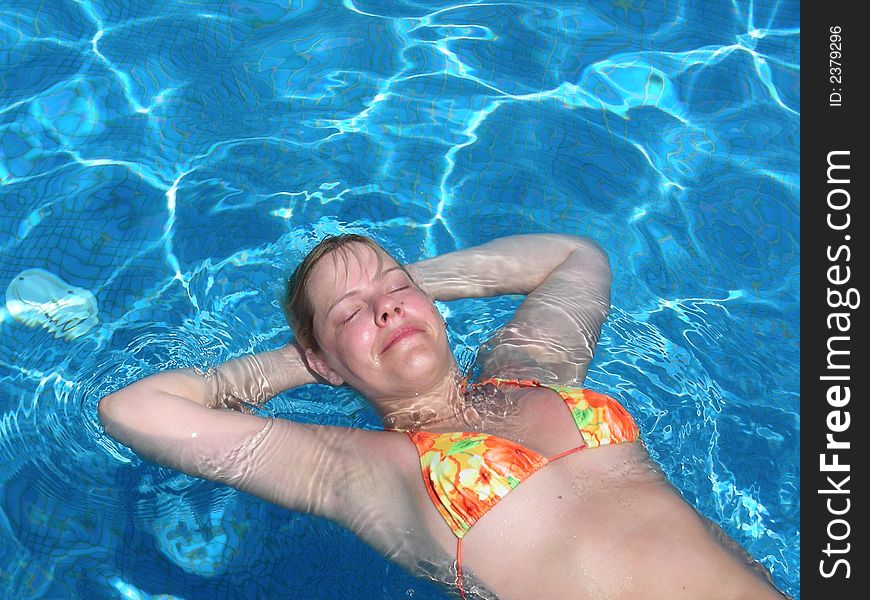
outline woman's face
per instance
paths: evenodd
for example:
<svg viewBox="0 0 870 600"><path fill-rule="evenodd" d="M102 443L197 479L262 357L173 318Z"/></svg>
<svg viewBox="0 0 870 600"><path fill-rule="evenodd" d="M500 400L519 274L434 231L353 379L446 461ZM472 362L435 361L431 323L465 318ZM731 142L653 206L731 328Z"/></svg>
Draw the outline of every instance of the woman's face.
<svg viewBox="0 0 870 600"><path fill-rule="evenodd" d="M362 244L354 243L321 259L314 268L309 279L308 293L314 305L314 336L321 350L309 353L309 361L313 368L336 386L344 382L370 398L413 394L428 389L447 375L453 361L442 318L431 301L390 256Z"/></svg>

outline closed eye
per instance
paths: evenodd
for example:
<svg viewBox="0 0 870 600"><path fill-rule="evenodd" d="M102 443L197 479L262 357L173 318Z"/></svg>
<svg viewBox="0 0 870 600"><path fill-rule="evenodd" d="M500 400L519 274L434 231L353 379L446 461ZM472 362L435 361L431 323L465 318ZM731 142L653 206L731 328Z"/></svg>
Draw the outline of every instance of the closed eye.
<svg viewBox="0 0 870 600"><path fill-rule="evenodd" d="M408 289L411 286L404 286L395 289L390 292L391 293Z"/></svg>
<svg viewBox="0 0 870 600"><path fill-rule="evenodd" d="M358 314L359 310L353 312L348 318L340 322L339 325L343 325L347 323L351 320L352 320L355 315Z"/></svg>

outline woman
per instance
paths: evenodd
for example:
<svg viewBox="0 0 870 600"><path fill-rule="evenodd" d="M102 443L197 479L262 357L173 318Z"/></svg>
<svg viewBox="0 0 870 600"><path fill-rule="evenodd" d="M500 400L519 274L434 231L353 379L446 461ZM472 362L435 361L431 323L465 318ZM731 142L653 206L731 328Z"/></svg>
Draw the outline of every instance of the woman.
<svg viewBox="0 0 870 600"><path fill-rule="evenodd" d="M610 271L607 256L592 240L562 235L516 235L403 267L370 238L350 235L325 239L308 255L290 279L284 305L297 341L277 350L233 360L207 372L180 370L150 376L102 399L98 411L108 434L154 462L234 487L291 510L313 513L336 521L415 575L443 582L465 597L532 598L764 599L782 597L737 545L684 501L647 454L631 416L614 399L580 388L610 304ZM316 382L352 386L370 402L384 422L384 432L305 424L257 417L249 410L287 389ZM476 358L482 381L470 384L459 370L447 340L445 325L432 301L504 294L527 294L512 321L497 332Z"/></svg>

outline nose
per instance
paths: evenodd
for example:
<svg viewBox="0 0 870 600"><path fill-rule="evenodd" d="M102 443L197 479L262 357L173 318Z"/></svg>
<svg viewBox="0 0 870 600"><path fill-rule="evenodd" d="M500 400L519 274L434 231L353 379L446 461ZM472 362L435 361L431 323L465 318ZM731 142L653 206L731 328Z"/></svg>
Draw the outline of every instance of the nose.
<svg viewBox="0 0 870 600"><path fill-rule="evenodd" d="M376 313L377 317L377 321L379 325L386 325L391 319L401 315L404 313L404 307L403 303L398 301L386 294L385 294L379 299Z"/></svg>

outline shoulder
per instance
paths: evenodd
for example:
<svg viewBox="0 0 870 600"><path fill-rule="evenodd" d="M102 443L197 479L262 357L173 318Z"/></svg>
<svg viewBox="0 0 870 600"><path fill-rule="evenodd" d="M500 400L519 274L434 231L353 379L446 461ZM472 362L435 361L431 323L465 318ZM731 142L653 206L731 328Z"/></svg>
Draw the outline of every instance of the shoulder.
<svg viewBox="0 0 870 600"><path fill-rule="evenodd" d="M332 482L332 494L336 500L330 518L360 537L370 545L410 568L423 548L431 546L433 541L430 537L444 527L437 512L431 508L431 502L422 479L421 460L417 448L406 433L390 431L350 430L354 453L344 464L340 478ZM414 537L418 538L418 547L410 548L405 542ZM403 547L397 555L397 543Z"/></svg>

